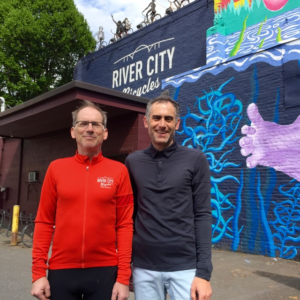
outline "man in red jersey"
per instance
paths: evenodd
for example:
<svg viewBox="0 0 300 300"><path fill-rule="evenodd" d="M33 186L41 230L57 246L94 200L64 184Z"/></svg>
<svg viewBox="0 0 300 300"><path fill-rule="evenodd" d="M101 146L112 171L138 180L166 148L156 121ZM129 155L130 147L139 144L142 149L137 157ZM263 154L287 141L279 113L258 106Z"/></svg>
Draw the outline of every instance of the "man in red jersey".
<svg viewBox="0 0 300 300"><path fill-rule="evenodd" d="M31 294L41 300L49 299L54 300L74 300L78 299L93 300L126 300L129 296L129 280L131 273L130 268L133 226L132 227L133 197L128 172L123 164L103 157L101 150L102 142L107 139L108 133L106 126L107 115L97 106L91 102L85 100L80 107L72 113L73 123L71 130L71 137L77 141L77 151L75 156L53 161L48 168L43 185L39 207L35 223L35 230L32 257L33 255L32 275L33 281ZM48 255L53 234L52 255L48 262ZM48 277L45 276L48 268Z"/></svg>

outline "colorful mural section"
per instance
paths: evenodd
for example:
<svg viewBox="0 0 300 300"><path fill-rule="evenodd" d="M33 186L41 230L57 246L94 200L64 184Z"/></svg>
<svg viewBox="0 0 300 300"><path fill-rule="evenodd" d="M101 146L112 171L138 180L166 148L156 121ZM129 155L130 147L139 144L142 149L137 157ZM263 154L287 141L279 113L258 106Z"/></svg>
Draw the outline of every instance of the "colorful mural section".
<svg viewBox="0 0 300 300"><path fill-rule="evenodd" d="M291 0L252 0L254 1L215 0L215 9L214 26L207 30L207 64L212 65L227 61L234 57L238 57L268 49L280 44L288 42L295 39L300 38L300 2Z"/></svg>
<svg viewBox="0 0 300 300"><path fill-rule="evenodd" d="M300 259L300 174L298 166L300 165L300 140L299 136L300 118L300 39L265 51L244 57L216 66L195 69L164 80L162 88L167 88L179 103L181 108L181 125L176 135L176 139L180 144L203 151L210 164L212 188L213 242L215 247L290 259ZM293 99L289 103L286 99ZM290 88L291 81L294 86Z"/></svg>

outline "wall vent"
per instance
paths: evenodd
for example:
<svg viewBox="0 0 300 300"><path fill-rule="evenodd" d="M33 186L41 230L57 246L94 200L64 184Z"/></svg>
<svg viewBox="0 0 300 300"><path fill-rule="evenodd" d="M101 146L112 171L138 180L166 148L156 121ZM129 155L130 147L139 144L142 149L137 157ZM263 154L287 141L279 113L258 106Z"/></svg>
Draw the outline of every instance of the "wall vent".
<svg viewBox="0 0 300 300"><path fill-rule="evenodd" d="M29 172L28 175L28 182L37 182L38 180L38 172L36 171L32 171L34 172Z"/></svg>

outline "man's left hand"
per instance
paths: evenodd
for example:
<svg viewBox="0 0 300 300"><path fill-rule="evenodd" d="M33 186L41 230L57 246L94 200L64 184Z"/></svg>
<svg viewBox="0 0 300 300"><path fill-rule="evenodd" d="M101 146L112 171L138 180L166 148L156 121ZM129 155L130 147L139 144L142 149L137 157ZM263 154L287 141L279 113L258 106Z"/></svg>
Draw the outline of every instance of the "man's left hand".
<svg viewBox="0 0 300 300"><path fill-rule="evenodd" d="M127 300L129 296L129 287L128 285L124 285L118 282L116 282L113 287L111 300Z"/></svg>
<svg viewBox="0 0 300 300"><path fill-rule="evenodd" d="M195 277L192 283L191 288L191 299L194 300L209 300L212 294L212 290L211 287L210 282L206 280L201 278Z"/></svg>

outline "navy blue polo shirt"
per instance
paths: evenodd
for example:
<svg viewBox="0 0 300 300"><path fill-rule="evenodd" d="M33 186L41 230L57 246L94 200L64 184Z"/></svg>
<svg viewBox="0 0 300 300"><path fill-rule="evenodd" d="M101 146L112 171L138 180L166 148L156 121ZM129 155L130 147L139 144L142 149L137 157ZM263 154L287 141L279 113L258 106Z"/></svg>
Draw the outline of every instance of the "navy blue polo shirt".
<svg viewBox="0 0 300 300"><path fill-rule="evenodd" d="M206 157L201 151L181 146L175 142L162 151L158 151L153 145L146 149L129 155L125 163L129 171L135 198L135 228L133 240L133 266L156 271L177 271L195 268L197 277L209 280L212 272L211 251L211 233L212 219L211 215L210 176L209 166Z"/></svg>

